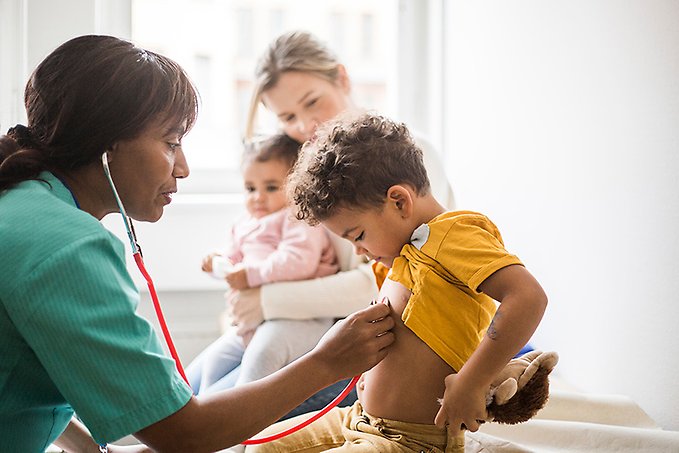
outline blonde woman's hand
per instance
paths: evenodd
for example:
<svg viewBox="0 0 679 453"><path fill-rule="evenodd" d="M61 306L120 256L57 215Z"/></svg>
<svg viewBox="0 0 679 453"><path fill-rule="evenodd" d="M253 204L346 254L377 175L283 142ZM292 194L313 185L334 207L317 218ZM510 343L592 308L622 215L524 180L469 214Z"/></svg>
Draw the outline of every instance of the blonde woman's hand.
<svg viewBox="0 0 679 453"><path fill-rule="evenodd" d="M226 281L233 290L244 290L250 288L247 279L247 274L246 269L237 265L234 270L226 274L225 279Z"/></svg>
<svg viewBox="0 0 679 453"><path fill-rule="evenodd" d="M237 326L237 334L242 336L247 332L253 330L263 322L264 318L261 303L261 289L259 287L249 289L228 291L225 295L227 302L227 310L232 319L234 325Z"/></svg>

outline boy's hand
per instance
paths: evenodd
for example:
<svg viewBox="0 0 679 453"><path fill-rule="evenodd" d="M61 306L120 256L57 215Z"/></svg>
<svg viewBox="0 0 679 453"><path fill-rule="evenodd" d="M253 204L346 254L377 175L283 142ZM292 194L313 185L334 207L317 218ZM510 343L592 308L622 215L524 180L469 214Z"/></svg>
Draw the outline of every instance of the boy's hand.
<svg viewBox="0 0 679 453"><path fill-rule="evenodd" d="M247 280L247 276L245 268L239 267L233 271L226 274L225 279L231 288L235 290L239 290L248 289L249 287Z"/></svg>
<svg viewBox="0 0 679 453"><path fill-rule="evenodd" d="M450 374L445 379L445 390L441 408L436 415L434 422L439 428L443 428L447 425L449 435L454 436L459 434L463 427L473 432L477 431L480 425L479 421L483 420L487 418L486 406L486 388L480 387L473 385L465 385L465 381L455 374Z"/></svg>
<svg viewBox="0 0 679 453"><path fill-rule="evenodd" d="M203 258L201 268L202 271L208 273L212 273L212 261L213 257L218 256L220 255L216 253L212 253Z"/></svg>

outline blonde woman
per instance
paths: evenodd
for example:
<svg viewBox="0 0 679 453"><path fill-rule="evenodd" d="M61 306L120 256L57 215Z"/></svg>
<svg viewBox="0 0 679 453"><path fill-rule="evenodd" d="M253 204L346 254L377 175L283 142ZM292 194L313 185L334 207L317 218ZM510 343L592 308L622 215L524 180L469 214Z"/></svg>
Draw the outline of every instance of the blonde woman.
<svg viewBox="0 0 679 453"><path fill-rule="evenodd" d="M255 72L256 82L247 122L246 137L252 137L255 131L256 115L260 103L278 117L282 131L301 144L310 139L318 126L344 112L359 109L351 97L351 81L346 68L328 47L310 33L296 31L281 35L272 42L260 58ZM227 296L229 309L239 332L250 331L265 320L286 319L341 318L365 307L378 291L369 266L363 258L355 255L349 243L333 235L333 240L340 263L340 272L331 276L310 280L267 284L255 289L231 292ZM425 141L418 138L416 133L416 142L423 152L433 194L449 209L454 208L453 196L438 153ZM289 415L293 415L321 408L339 392L343 383L339 383L315 396ZM272 348L291 348L284 337L279 337ZM314 345L318 338L307 338ZM299 350L294 356L306 352ZM343 404L352 402L350 397Z"/></svg>

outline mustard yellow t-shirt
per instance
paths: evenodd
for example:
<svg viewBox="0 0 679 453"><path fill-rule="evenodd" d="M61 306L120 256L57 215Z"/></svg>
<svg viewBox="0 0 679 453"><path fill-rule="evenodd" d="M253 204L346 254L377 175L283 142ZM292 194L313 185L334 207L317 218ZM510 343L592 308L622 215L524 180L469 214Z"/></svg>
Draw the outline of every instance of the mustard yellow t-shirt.
<svg viewBox="0 0 679 453"><path fill-rule="evenodd" d="M400 283L411 291L412 295L402 315L404 324L455 370L459 371L479 344L496 310L495 302L488 296L477 291L480 284L494 272L509 265L522 264L518 257L506 252L499 230L485 215L468 211L455 211L442 214L417 228L411 238L411 242L403 247L400 256L396 258L388 278Z"/></svg>

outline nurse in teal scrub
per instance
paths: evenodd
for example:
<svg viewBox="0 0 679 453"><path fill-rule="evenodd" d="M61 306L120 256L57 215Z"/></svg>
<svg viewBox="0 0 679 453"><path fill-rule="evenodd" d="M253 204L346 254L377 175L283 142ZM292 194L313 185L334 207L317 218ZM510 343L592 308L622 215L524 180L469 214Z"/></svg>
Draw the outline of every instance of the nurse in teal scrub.
<svg viewBox="0 0 679 453"><path fill-rule="evenodd" d="M68 451L99 451L99 446L131 434L156 451L213 452L238 443L260 431L320 389L372 367L384 357L393 339L388 309L380 304L355 313L330 331L313 351L280 371L259 381L198 400L180 377L172 360L165 356L150 324L134 313L140 296L126 269L124 245L100 224L102 217L119 209L102 167L102 154L106 151L112 176L128 215L135 220L156 222L177 189L177 181L190 175L181 142L197 117L197 93L182 68L167 58L111 36L81 36L62 44L37 67L26 86L27 126L15 125L0 141L0 418L0 452L42 452L53 442ZM108 445L111 452L145 449Z"/></svg>

